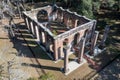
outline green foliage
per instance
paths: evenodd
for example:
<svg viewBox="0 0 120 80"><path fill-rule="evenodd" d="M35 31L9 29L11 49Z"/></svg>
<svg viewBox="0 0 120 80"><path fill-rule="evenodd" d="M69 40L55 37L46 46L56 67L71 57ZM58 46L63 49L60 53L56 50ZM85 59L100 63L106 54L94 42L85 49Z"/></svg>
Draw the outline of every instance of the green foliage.
<svg viewBox="0 0 120 80"><path fill-rule="evenodd" d="M56 36L57 35L57 31L55 30L53 30L52 33Z"/></svg>
<svg viewBox="0 0 120 80"><path fill-rule="evenodd" d="M77 12L80 14L89 18L93 18L92 5L92 0L81 0L79 3L78 7L77 8Z"/></svg>
<svg viewBox="0 0 120 80"><path fill-rule="evenodd" d="M112 6L115 2L115 0L108 0L107 2L109 7L113 7Z"/></svg>
<svg viewBox="0 0 120 80"><path fill-rule="evenodd" d="M26 80L39 80L37 78L31 77L28 79Z"/></svg>
<svg viewBox="0 0 120 80"><path fill-rule="evenodd" d="M47 74L42 75L38 78L31 77L28 79L26 80L55 80L55 79L54 75L50 73L45 73Z"/></svg>
<svg viewBox="0 0 120 80"><path fill-rule="evenodd" d="M45 74L39 77L39 80L55 80L55 78L53 74L48 73L46 74Z"/></svg>
<svg viewBox="0 0 120 80"><path fill-rule="evenodd" d="M93 11L98 11L100 8L100 2L98 1L94 2L93 3Z"/></svg>

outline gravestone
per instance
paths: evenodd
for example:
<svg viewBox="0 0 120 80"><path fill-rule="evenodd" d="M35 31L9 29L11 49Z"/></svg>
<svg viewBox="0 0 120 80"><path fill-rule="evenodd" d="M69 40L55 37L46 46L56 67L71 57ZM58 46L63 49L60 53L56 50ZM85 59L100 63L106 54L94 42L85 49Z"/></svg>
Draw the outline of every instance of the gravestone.
<svg viewBox="0 0 120 80"><path fill-rule="evenodd" d="M108 34L110 30L110 26L107 25L105 28L105 29L102 40L101 40L100 44L100 48L103 48L105 46L105 42L107 38Z"/></svg>

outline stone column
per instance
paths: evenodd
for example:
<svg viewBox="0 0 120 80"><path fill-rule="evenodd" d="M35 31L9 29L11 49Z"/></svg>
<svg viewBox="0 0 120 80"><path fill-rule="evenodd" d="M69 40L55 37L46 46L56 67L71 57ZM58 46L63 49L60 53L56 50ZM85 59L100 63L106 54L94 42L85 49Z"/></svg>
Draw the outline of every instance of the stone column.
<svg viewBox="0 0 120 80"><path fill-rule="evenodd" d="M29 31L29 27L28 18L25 18L25 23Z"/></svg>
<svg viewBox="0 0 120 80"><path fill-rule="evenodd" d="M89 44L91 40L91 33L92 33L90 29L91 28L87 29L85 35L86 39L86 43Z"/></svg>
<svg viewBox="0 0 120 80"><path fill-rule="evenodd" d="M28 19L29 27L29 31L32 32L31 25L30 21L31 23L30 19Z"/></svg>
<svg viewBox="0 0 120 80"><path fill-rule="evenodd" d="M57 43L58 45L57 40L54 40L54 58L56 62L58 59L58 48Z"/></svg>
<svg viewBox="0 0 120 80"><path fill-rule="evenodd" d="M48 32L44 31L44 39L43 37L44 41L44 45L46 49L47 41L47 33Z"/></svg>
<svg viewBox="0 0 120 80"><path fill-rule="evenodd" d="M105 28L105 29L102 40L101 41L100 46L104 46L105 44L105 42L107 38L108 34L110 30L110 26L107 25Z"/></svg>
<svg viewBox="0 0 120 80"><path fill-rule="evenodd" d="M39 35L39 30L38 26L35 26L36 30L36 34L37 38L36 40L39 44L40 40Z"/></svg>
<svg viewBox="0 0 120 80"><path fill-rule="evenodd" d="M91 33L91 38L90 36L91 40L90 38L91 42L94 35L96 26L96 20L94 20Z"/></svg>
<svg viewBox="0 0 120 80"><path fill-rule="evenodd" d="M61 53L61 58L64 57L63 48L63 44L60 49L61 51L61 52L60 55Z"/></svg>
<svg viewBox="0 0 120 80"><path fill-rule="evenodd" d="M97 31L96 30L92 38L90 50L90 55L93 55L94 53L94 49L96 45L97 40L99 32Z"/></svg>
<svg viewBox="0 0 120 80"><path fill-rule="evenodd" d="M41 44L43 44L42 33L42 31L41 28L39 32Z"/></svg>
<svg viewBox="0 0 120 80"><path fill-rule="evenodd" d="M34 28L33 23L31 20L30 24L32 31L33 36L34 34L34 29L33 26Z"/></svg>
<svg viewBox="0 0 120 80"><path fill-rule="evenodd" d="M33 23L33 27L34 33L34 38L38 37L36 35L36 27L35 29L36 24Z"/></svg>
<svg viewBox="0 0 120 80"><path fill-rule="evenodd" d="M85 38L82 38L80 41L79 47L78 58L78 63L82 63L81 62L83 59L84 50L85 44Z"/></svg>
<svg viewBox="0 0 120 80"><path fill-rule="evenodd" d="M71 50L71 47L74 45L72 43L73 39L73 35L69 35L68 39L68 43L70 47L68 50L68 54Z"/></svg>
<svg viewBox="0 0 120 80"><path fill-rule="evenodd" d="M68 52L69 46L67 46L64 52L64 73L67 73L69 70L68 65L69 61L68 58Z"/></svg>
<svg viewBox="0 0 120 80"><path fill-rule="evenodd" d="M45 43L45 31L41 31L42 35L42 42Z"/></svg>

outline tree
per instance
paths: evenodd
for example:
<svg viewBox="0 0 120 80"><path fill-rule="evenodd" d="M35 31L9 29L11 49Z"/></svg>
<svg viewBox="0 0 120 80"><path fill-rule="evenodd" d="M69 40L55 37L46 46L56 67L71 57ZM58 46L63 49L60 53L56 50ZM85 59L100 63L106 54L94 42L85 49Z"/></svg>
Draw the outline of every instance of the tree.
<svg viewBox="0 0 120 80"><path fill-rule="evenodd" d="M89 18L93 18L92 4L92 0L78 0L77 5L77 12L80 14Z"/></svg>
<svg viewBox="0 0 120 80"><path fill-rule="evenodd" d="M92 7L93 9L92 8L93 12L98 12L100 8L100 1L98 0L93 0L93 5Z"/></svg>

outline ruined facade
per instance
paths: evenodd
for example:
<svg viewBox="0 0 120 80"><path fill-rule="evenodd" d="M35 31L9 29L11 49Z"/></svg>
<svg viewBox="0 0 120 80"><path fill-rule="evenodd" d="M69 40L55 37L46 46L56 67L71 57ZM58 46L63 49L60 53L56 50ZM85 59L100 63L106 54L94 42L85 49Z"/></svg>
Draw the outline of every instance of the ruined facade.
<svg viewBox="0 0 120 80"><path fill-rule="evenodd" d="M72 12L68 10L61 8L63 7L54 6L55 9L53 14L53 6L46 6L41 8L35 9L31 11L24 12L24 19L27 27L31 33L32 33L38 44L42 45L53 59L56 60L60 59L64 57L64 53L66 48L64 47L69 46L68 50L67 51L68 55L74 52L75 48L76 47L77 47L80 40L84 37L86 39L85 43L91 41L91 37L94 35L95 31L96 21L94 20L89 19L83 16L79 15L75 12ZM39 20L38 22L38 17L41 10L43 10L47 12L47 16L46 20L40 22ZM81 53L80 56L81 57L82 57Z"/></svg>

